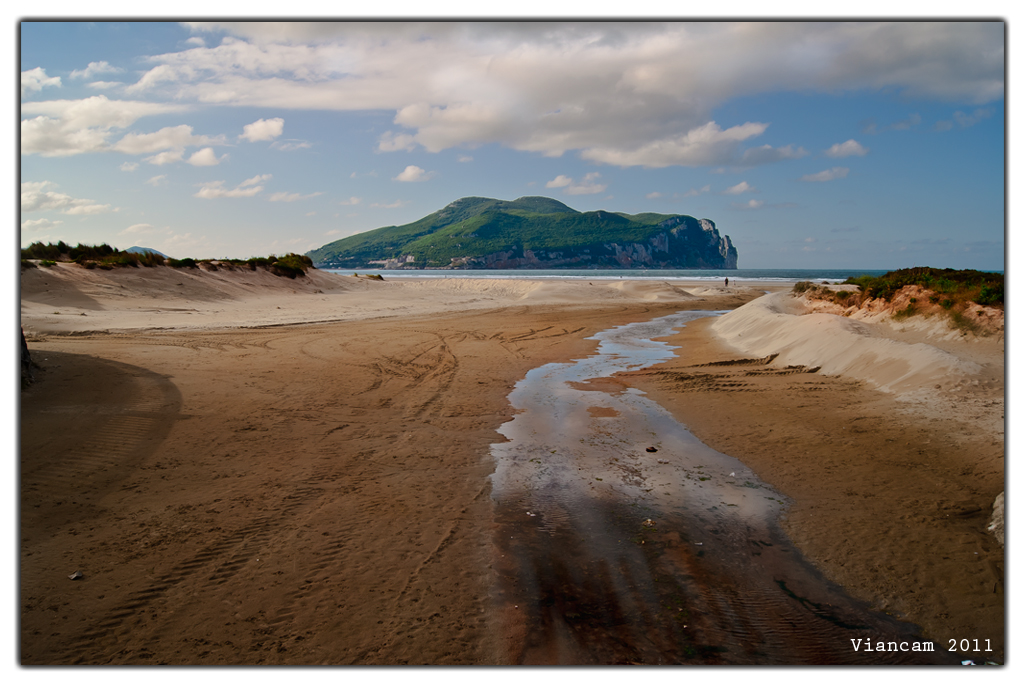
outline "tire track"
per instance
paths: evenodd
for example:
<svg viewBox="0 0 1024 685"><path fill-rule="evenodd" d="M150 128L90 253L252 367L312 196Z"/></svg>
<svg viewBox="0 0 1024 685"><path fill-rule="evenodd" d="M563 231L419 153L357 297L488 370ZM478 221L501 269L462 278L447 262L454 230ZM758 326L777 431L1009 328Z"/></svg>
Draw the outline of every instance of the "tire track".
<svg viewBox="0 0 1024 685"><path fill-rule="evenodd" d="M143 588L129 592L125 598L96 619L70 643L67 658L68 662L76 664L113 662L126 636L130 636L141 625L143 613L176 588L196 579L200 579L191 590L192 601L213 602L221 587L242 573L244 568L254 562L259 551L265 548L276 531L288 527L291 520L299 510L310 505L323 493L323 488L313 483L302 483L289 495L284 498L282 506L273 513L256 517L248 524L227 534L155 578ZM160 633L147 626L146 631Z"/></svg>

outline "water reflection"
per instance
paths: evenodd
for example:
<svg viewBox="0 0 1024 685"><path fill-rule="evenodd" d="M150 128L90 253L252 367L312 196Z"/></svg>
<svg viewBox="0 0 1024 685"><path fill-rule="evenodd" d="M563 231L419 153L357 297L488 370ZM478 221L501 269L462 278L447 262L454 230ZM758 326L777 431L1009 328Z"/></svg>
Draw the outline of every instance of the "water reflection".
<svg viewBox="0 0 1024 685"><path fill-rule="evenodd" d="M524 663L944 663L946 654L903 652L866 654L852 650L850 638L917 640L914 627L871 611L828 582L796 552L776 524L784 499L738 460L708 448L643 393L604 379L617 372L647 367L673 357L672 347L656 340L695 319L720 313L691 311L611 329L593 337L601 342L596 355L567 364L550 364L530 371L508 397L518 414L499 430L509 441L491 446L495 464L492 493L497 508L497 599L516 639L515 659Z"/></svg>

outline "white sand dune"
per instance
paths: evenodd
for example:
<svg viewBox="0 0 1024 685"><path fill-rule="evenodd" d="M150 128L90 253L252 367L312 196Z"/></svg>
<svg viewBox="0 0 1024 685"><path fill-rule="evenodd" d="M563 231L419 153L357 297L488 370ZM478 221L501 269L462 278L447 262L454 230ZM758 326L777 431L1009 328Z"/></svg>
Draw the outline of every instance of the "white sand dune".
<svg viewBox="0 0 1024 685"><path fill-rule="evenodd" d="M317 270L295 279L277 276L265 270L150 267L87 270L75 264L59 263L51 267L24 270L21 276L21 322L27 333L79 334L94 331L248 327L351 320L521 305L588 306L601 303L693 301L696 297L679 285L658 281L609 281L458 278L408 278L384 280Z"/></svg>
<svg viewBox="0 0 1024 685"><path fill-rule="evenodd" d="M805 312L803 305L789 293L779 292L757 299L723 316L713 324L713 330L724 340L745 354L756 356L779 355L774 364L780 366L794 365L819 366L821 374L840 375L862 380L883 391L900 393L914 391L967 378L981 372L981 365L925 343L910 344L886 338L870 324L831 314Z"/></svg>

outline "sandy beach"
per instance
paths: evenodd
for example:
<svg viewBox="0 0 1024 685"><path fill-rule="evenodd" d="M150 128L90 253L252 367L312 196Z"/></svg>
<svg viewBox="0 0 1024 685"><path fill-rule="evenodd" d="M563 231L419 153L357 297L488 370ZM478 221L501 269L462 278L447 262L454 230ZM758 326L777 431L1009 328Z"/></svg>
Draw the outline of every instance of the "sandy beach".
<svg viewBox="0 0 1024 685"><path fill-rule="evenodd" d="M500 583L510 571L500 538L511 526L491 497L491 445L504 440L496 430L515 415L507 395L532 368L594 354L597 332L686 310L736 311L691 322L665 340L678 348L672 360L601 381L605 392L643 391L712 448L741 461L787 500L781 530L811 569L870 609L911 623L941 650L961 639L990 641L991 650L974 658L1004 661L1003 547L987 529L994 499L1004 489L1003 336L968 339L949 334L940 322L895 324L879 317L857 321L810 310L779 283L710 284L706 282L493 280L468 278L379 280L317 271L293 280L247 269L128 268L106 271L64 263L21 272L21 322L35 364L34 381L21 391L20 518L20 660L25 664L390 664L632 663L648 657L641 647L601 658L533 649L524 634L532 625ZM642 553L681 550L681 537L664 526L651 532ZM718 653L680 653L694 663L720 663ZM693 641L697 619L678 628Z"/></svg>

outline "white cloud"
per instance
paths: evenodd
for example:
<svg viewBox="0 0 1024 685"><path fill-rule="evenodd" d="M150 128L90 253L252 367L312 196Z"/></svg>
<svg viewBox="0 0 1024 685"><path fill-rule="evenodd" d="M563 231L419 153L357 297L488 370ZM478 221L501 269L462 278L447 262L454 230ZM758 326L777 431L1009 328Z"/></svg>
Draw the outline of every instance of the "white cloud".
<svg viewBox="0 0 1024 685"><path fill-rule="evenodd" d="M188 158L188 163L194 166L215 166L228 157L228 155L218 158L212 148L206 147L196 152Z"/></svg>
<svg viewBox="0 0 1024 685"><path fill-rule="evenodd" d="M124 162L119 166L120 170L127 172L132 172L138 169L139 164L135 162Z"/></svg>
<svg viewBox="0 0 1024 685"><path fill-rule="evenodd" d="M321 195L321 192L316 192L304 195L299 193L276 192L267 199L272 202L292 202L312 198Z"/></svg>
<svg viewBox="0 0 1024 685"><path fill-rule="evenodd" d="M22 103L21 109L24 114L36 114L56 119L73 128L126 128L142 117L182 112L187 111L188 106L183 105L124 100L112 100L103 95L96 95L80 100L51 100Z"/></svg>
<svg viewBox="0 0 1024 685"><path fill-rule="evenodd" d="M579 183L574 183L569 185L564 192L571 195L592 194L602 193L607 188L607 184L599 184L594 182L601 176L599 172L593 172L585 175L584 179Z"/></svg>
<svg viewBox="0 0 1024 685"><path fill-rule="evenodd" d="M460 155L457 157L457 161L461 163L466 163L471 162L473 161L473 157L468 155Z"/></svg>
<svg viewBox="0 0 1024 685"><path fill-rule="evenodd" d="M792 145L788 145L783 147L773 147L769 145L746 149L738 162L739 166L749 167L773 163L789 159L798 159L809 154L804 148L800 147L796 148Z"/></svg>
<svg viewBox="0 0 1024 685"><path fill-rule="evenodd" d="M26 92L39 92L45 87L61 87L61 81L60 77L48 77L43 68L38 67L33 69L21 72L21 94L23 98Z"/></svg>
<svg viewBox="0 0 1024 685"><path fill-rule="evenodd" d="M66 156L109 149L108 140L114 130L128 127L141 117L186 111L187 107L182 105L119 100L111 100L102 94L81 100L55 100L22 103L21 110L23 114L39 116L21 121L22 154L39 154L45 157Z"/></svg>
<svg viewBox="0 0 1024 685"><path fill-rule="evenodd" d="M69 215L91 215L102 214L117 210L112 208L109 204L105 205L95 204L83 205L74 206L62 212Z"/></svg>
<svg viewBox="0 0 1024 685"><path fill-rule="evenodd" d="M891 124L890 128L894 130L907 130L921 123L921 116L915 113L910 115L907 119Z"/></svg>
<svg viewBox="0 0 1024 685"><path fill-rule="evenodd" d="M378 142L378 150L382 152L407 151L412 151L416 146L416 141L414 136L403 133L395 133L391 131L386 131L380 138Z"/></svg>
<svg viewBox="0 0 1024 685"><path fill-rule="evenodd" d="M83 70L75 70L71 72L70 77L75 79L84 78L92 78L98 74L109 73L123 73L124 69L112 66L107 61L101 61L97 62L90 62L87 68Z"/></svg>
<svg viewBox="0 0 1024 685"><path fill-rule="evenodd" d="M183 152L179 150L174 151L165 151L143 159L148 163L159 166L180 162L183 158Z"/></svg>
<svg viewBox="0 0 1024 685"><path fill-rule="evenodd" d="M262 177L257 177L254 179L250 179L233 189L227 189L223 188L224 181L214 181L203 184L200 189L193 196L204 199L241 198L253 197L261 192L265 187L261 185L251 185ZM268 179L270 175L265 175Z"/></svg>
<svg viewBox="0 0 1024 685"><path fill-rule="evenodd" d="M312 144L307 141L292 139L287 141L275 142L271 144L271 148L283 151L291 151L301 149L308 149L312 147Z"/></svg>
<svg viewBox="0 0 1024 685"><path fill-rule="evenodd" d="M239 187L245 187L254 185L264 183L272 178L272 174L261 174L263 175L258 175L245 180L239 184Z"/></svg>
<svg viewBox="0 0 1024 685"><path fill-rule="evenodd" d="M957 110L953 116L957 124L964 128L972 126L976 124L980 121L989 117L993 114L991 109L978 109L969 115Z"/></svg>
<svg viewBox="0 0 1024 685"><path fill-rule="evenodd" d="M110 204L102 205L88 199L77 199L65 194L52 191L46 189L57 185L48 181L40 182L22 182L21 187L21 212L48 211L57 211L70 215L88 215L104 213L113 211Z"/></svg>
<svg viewBox="0 0 1024 685"><path fill-rule="evenodd" d="M54 228L64 223L63 221L59 220L54 221L44 218L39 219L22 221L21 228L23 231L30 230L34 231L45 230L50 228Z"/></svg>
<svg viewBox="0 0 1024 685"><path fill-rule="evenodd" d="M166 150L173 150L182 152L186 147L215 144L224 144L223 137L210 137L202 135L193 135L193 127L186 125L180 125L172 127L166 127L152 133L142 134L131 133L126 135L111 148L126 154L143 154Z"/></svg>
<svg viewBox="0 0 1024 685"><path fill-rule="evenodd" d="M152 177L145 182L146 185L150 185L156 187L163 185L166 185L168 176L164 175L158 175Z"/></svg>
<svg viewBox="0 0 1024 685"><path fill-rule="evenodd" d="M119 233L119 235L150 234L156 231L155 227L147 223L141 223L139 224L135 224L128 227Z"/></svg>
<svg viewBox="0 0 1024 685"><path fill-rule="evenodd" d="M745 203L733 203L732 206L734 209L747 210L755 210L761 208L764 204L764 202L756 199L752 199Z"/></svg>
<svg viewBox="0 0 1024 685"><path fill-rule="evenodd" d="M357 205L361 203L361 198L353 196L346 200L342 200L337 203L343 205Z"/></svg>
<svg viewBox="0 0 1024 685"><path fill-rule="evenodd" d="M769 124L749 122L723 130L712 121L695 128L680 136L652 141L632 149L614 149L606 147L594 147L583 150L580 156L585 159L624 167L639 166L658 168L676 165L692 167L734 163L740 160L737 155L739 143L749 138L758 136L765 131Z"/></svg>
<svg viewBox="0 0 1024 685"><path fill-rule="evenodd" d="M711 185L706 185L699 189L694 189L692 188L685 193L684 193L683 197L692 197L711 192Z"/></svg>
<svg viewBox="0 0 1024 685"><path fill-rule="evenodd" d="M243 133L239 138L254 142L272 140L282 135L284 122L284 118L275 118L271 119L260 119L243 127Z"/></svg>
<svg viewBox="0 0 1024 685"><path fill-rule="evenodd" d="M159 65L144 74L139 81L126 87L126 92L135 92L151 90L163 83L172 83L183 78L194 78L197 74L197 70L187 66L181 69L175 69L167 65Z"/></svg>
<svg viewBox="0 0 1024 685"><path fill-rule="evenodd" d="M832 93L887 90L910 98L983 104L1004 97L1004 37L1001 22L745 22L699 23L678 22L462 23L280 23L242 22L189 24L194 32L220 41L190 41L189 48L148 58L153 67L131 88L178 101L241 106L344 111L395 111L394 123L407 129L379 139L380 151L405 150L415 143L431 151L492 143L554 157L573 149L596 161L633 166L768 164L802 154L798 147L756 148L744 153L724 145L712 149L686 140L687 133L708 125L716 108L730 99L793 90Z"/></svg>
<svg viewBox="0 0 1024 685"><path fill-rule="evenodd" d="M571 195L590 194L596 194L604 191L608 185L593 183L600 177L600 173L596 172L592 172L587 174L581 182L577 183L570 177L564 175L560 175L546 184L546 188L565 188L564 192Z"/></svg>
<svg viewBox="0 0 1024 685"><path fill-rule="evenodd" d="M436 172L427 172L423 169L414 165L409 165L399 174L392 179L403 182L419 182L428 180L434 176Z"/></svg>
<svg viewBox="0 0 1024 685"><path fill-rule="evenodd" d="M70 130L58 120L41 116L21 121L21 154L39 154L45 157L67 156L106 149L109 131L93 128Z"/></svg>
<svg viewBox="0 0 1024 685"><path fill-rule="evenodd" d="M730 187L723 191L723 194L730 195L736 195L748 192L754 192L756 189L745 181L742 182Z"/></svg>
<svg viewBox="0 0 1024 685"><path fill-rule="evenodd" d="M646 200L647 199L651 199L649 200L657 199L662 197L662 193L654 191L645 195Z"/></svg>
<svg viewBox="0 0 1024 685"><path fill-rule="evenodd" d="M844 167L833 167L833 168L812 174L805 175L800 178L801 181L816 182L825 182L843 178L847 176L849 169Z"/></svg>
<svg viewBox="0 0 1024 685"><path fill-rule="evenodd" d="M98 90L111 90L119 88L123 88L125 84L121 82L103 81L95 81L87 84L87 87Z"/></svg>
<svg viewBox="0 0 1024 685"><path fill-rule="evenodd" d="M838 143L833 145L825 151L826 156L834 158L841 158L851 156L863 156L867 154L869 150L853 139L850 139L843 143Z"/></svg>
<svg viewBox="0 0 1024 685"><path fill-rule="evenodd" d="M194 32L221 40L210 48L196 39L189 49L149 57L154 67L131 87L187 101L243 106L346 111L391 110L408 132L380 140L380 150L409 148L410 137L430 151L491 143L556 157L568 150L587 151L591 159L642 166L699 165L709 153L679 145L686 133L708 124L715 107L732 98L795 90L835 93L888 90L910 97L982 104L1004 97L1004 38L1000 22L881 22L731 22L698 24L684 22L459 23L280 23L242 22L189 24ZM755 149L746 162L773 162L772 156ZM736 164L737 155L727 155L723 163ZM777 159L789 159L783 147Z"/></svg>
<svg viewBox="0 0 1024 685"><path fill-rule="evenodd" d="M370 207L374 208L378 208L391 209L398 208L408 204L408 201L401 200L397 200L391 203L371 203Z"/></svg>

